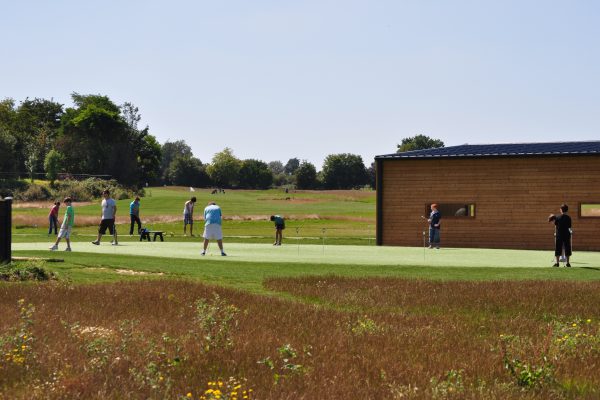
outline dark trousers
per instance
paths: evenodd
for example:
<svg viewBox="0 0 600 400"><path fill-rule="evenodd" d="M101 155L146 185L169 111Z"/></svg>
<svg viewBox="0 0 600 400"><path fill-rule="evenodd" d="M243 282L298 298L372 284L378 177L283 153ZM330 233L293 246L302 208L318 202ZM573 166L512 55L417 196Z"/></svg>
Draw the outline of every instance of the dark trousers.
<svg viewBox="0 0 600 400"><path fill-rule="evenodd" d="M555 256L561 256L562 254L563 246L565 251L565 256L569 257L572 255L571 242L571 238L570 236L566 237L558 236L557 234L555 242Z"/></svg>
<svg viewBox="0 0 600 400"><path fill-rule="evenodd" d="M130 229L130 235L133 235L134 227L135 223L137 223L138 227L138 233L140 233L141 229L141 221L139 217L135 215L130 215L131 222Z"/></svg>
<svg viewBox="0 0 600 400"><path fill-rule="evenodd" d="M55 235L57 234L58 224L58 218L55 216L51 215L50 217L49 215L49 229L48 234L51 234L53 229L54 229L54 233Z"/></svg>

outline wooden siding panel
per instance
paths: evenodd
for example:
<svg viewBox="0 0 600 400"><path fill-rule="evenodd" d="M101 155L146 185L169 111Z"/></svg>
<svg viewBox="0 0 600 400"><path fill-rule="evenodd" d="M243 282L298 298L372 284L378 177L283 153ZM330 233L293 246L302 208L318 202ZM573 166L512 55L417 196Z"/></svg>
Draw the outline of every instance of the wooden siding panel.
<svg viewBox="0 0 600 400"><path fill-rule="evenodd" d="M574 250L600 250L600 219L578 217L578 208L580 201L600 201L600 156L583 156L579 157L545 157L408 160L384 160L381 223L381 244L389 245L422 246L422 232L427 228L420 216L425 213L425 204L430 202L447 203L476 203L475 219L442 218L442 245L448 247L476 247L532 249L552 249L554 226L546 221L550 213L559 213L558 208L563 201L569 205L574 231L573 242Z"/></svg>

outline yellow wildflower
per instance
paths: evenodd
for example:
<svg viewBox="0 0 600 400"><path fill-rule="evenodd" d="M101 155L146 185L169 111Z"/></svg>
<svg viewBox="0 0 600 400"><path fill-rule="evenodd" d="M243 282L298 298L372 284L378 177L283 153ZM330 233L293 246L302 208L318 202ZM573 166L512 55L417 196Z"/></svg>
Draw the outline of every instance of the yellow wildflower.
<svg viewBox="0 0 600 400"><path fill-rule="evenodd" d="M189 391L186 395L186 397L191 398L192 397L192 393L190 392Z"/></svg>
<svg viewBox="0 0 600 400"><path fill-rule="evenodd" d="M577 327L577 324L575 323L572 324L573 327Z"/></svg>
<svg viewBox="0 0 600 400"><path fill-rule="evenodd" d="M586 321L587 323L591 323L593 321L591 319L587 319Z"/></svg>

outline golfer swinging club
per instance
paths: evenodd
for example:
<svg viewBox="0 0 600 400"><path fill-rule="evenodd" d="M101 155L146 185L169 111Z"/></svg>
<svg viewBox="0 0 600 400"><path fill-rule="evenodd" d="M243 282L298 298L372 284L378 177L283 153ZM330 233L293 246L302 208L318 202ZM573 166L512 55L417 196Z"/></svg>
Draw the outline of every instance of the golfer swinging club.
<svg viewBox="0 0 600 400"><path fill-rule="evenodd" d="M571 242L571 232L572 222L570 216L567 214L569 205L563 204L560 207L561 215L557 216L551 213L548 219L549 222L553 222L556 228L555 237L555 252L556 262L552 267L559 267L560 258L564 247L564 253L566 257L566 267L571 267L570 260L570 256L572 255Z"/></svg>

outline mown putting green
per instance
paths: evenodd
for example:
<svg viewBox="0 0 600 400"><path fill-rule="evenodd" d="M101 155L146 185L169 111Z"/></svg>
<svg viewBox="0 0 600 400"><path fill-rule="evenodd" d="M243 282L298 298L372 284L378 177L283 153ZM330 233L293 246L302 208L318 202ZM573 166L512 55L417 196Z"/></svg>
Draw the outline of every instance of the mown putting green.
<svg viewBox="0 0 600 400"><path fill-rule="evenodd" d="M553 252L549 251L444 248L439 250L410 247L387 247L338 245L334 246L285 244L277 247L265 244L239 243L225 243L226 257L221 257L216 243L211 242L207 256L201 257L202 244L199 240L193 243L185 242L124 242L116 246L111 246L108 240L98 246L84 242L77 242L73 244L74 251L88 253L156 257L179 259L209 259L225 263L253 262L270 263L321 264L379 266L404 266L461 267L520 268L549 268L553 262ZM600 252L577 252L571 262L574 268L593 268L600 267ZM30 250L48 250L49 242L34 242L32 243L13 243L13 250L20 252ZM61 250L52 254L66 258L70 255ZM60 248L64 250L65 244L61 243Z"/></svg>

